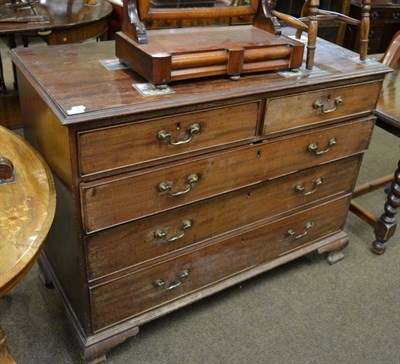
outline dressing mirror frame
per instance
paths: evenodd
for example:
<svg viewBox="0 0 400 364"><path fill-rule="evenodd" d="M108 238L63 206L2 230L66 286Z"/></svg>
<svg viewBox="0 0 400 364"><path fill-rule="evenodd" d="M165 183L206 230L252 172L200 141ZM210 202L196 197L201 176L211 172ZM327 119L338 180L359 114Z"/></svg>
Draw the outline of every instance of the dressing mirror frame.
<svg viewBox="0 0 400 364"><path fill-rule="evenodd" d="M161 87L171 82L203 77L226 75L233 80L238 80L242 74L296 68L302 66L304 43L281 34L281 25L272 13L277 0L251 0L251 6L230 7L168 8L150 8L150 0L123 0L124 8L124 16L121 32L116 32L116 55L119 60L154 85ZM236 25L229 23L216 26L200 25L185 27L174 26L174 22L179 20L216 19L226 19L248 15L252 17L250 24L240 24ZM151 27L153 22L161 21L161 26Z"/></svg>
<svg viewBox="0 0 400 364"><path fill-rule="evenodd" d="M137 4L139 18L143 21L162 20L198 19L207 18L237 17L240 16L254 16L257 12L260 0L250 0L251 4L247 6L237 6L216 8L210 7L203 7L167 8L157 8L151 7L151 0L136 0Z"/></svg>

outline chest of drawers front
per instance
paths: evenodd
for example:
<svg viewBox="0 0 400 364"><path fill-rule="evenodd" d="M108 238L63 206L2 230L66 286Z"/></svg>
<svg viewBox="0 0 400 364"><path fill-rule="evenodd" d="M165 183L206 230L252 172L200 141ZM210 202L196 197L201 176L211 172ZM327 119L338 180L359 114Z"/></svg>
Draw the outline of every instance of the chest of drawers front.
<svg viewBox="0 0 400 364"><path fill-rule="evenodd" d="M121 119L112 115L101 118L89 116L84 122L62 126L50 102L26 75L19 73L22 108L29 109L32 116L25 124L25 135L43 154L55 173L58 197L58 212L40 264L60 292L85 358L91 360L104 354L114 346L138 332L138 327L145 322L315 250L323 252L341 248L347 243L347 235L342 231L363 154L368 146L374 123L372 112L377 100L384 71L380 72L335 83L334 77L327 83L316 82L300 89L284 86L260 93L256 89L241 96L235 95L205 102L198 101L189 107L158 108L155 112L128 113Z"/></svg>
<svg viewBox="0 0 400 364"><path fill-rule="evenodd" d="M361 90L376 94L380 91L379 83L374 82L345 88L329 89L209 110L131 125L121 125L117 129L128 128L128 134L146 136L149 161L134 140L128 148L120 149L121 169L129 160L135 170L80 183L81 209L85 240L93 328L95 332L129 319L138 320L149 312L196 299L214 286L224 286L227 278L268 263L340 233L347 213L350 195L356 178L362 153L367 149L374 122L368 114L374 103L355 99ZM107 132L108 128L79 133L81 165L99 175L118 168L112 160L96 170L86 161L88 154L94 161L100 149L93 140L100 140L99 134ZM217 129L227 115L232 123L225 123L230 142L250 141L235 146L226 142L221 149L205 151L198 156L181 156L205 144L212 148L221 144ZM330 100L326 108L338 108L326 114L313 106L316 100ZM284 104L290 110L281 116L283 122L279 124L277 115ZM161 129L171 135L167 142L158 138ZM295 132L302 127L313 124L319 127ZM237 133L232 131L237 125L248 126ZM109 143L107 147L116 151L119 143ZM259 130L263 131L258 141L251 141ZM344 102L343 108L334 101L338 96ZM191 134L191 126L198 125L196 134ZM300 102L305 111L295 111ZM155 160L154 166L141 167ZM203 119L203 113L214 117ZM185 120L184 133L180 120ZM266 112L259 109L267 104ZM89 146L96 148L84 153ZM163 158L168 158L168 163L163 163ZM210 124L204 126L202 120Z"/></svg>

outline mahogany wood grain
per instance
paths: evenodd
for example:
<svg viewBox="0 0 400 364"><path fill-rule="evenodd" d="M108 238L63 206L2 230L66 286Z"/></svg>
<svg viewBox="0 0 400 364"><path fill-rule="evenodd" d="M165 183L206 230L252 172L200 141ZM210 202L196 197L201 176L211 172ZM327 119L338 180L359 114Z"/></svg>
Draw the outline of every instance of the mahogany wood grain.
<svg viewBox="0 0 400 364"><path fill-rule="evenodd" d="M202 287L207 286L236 273L270 260L288 252L296 250L313 241L338 231L343 226L350 199L346 197L291 216L259 227L237 236L216 243L153 266L149 268L107 283L91 287L94 331L96 331L113 323L136 316L141 313L182 296ZM313 226L304 237L298 239L288 236L288 230L294 229L297 236L304 232L305 227L308 222L313 222ZM166 281L166 286L183 282L174 289L167 290L162 287L155 287L154 283L159 279ZM328 220L324 215L330 211L342 212L334 215ZM189 273L188 278L180 280L179 274L185 270Z"/></svg>
<svg viewBox="0 0 400 364"><path fill-rule="evenodd" d="M1 197L0 202L0 223L2 234L0 249L1 262L0 267L0 297L9 292L24 276L35 262L43 247L45 239L53 221L55 210L55 191L51 174L47 166L40 155L19 136L5 128L0 127L0 135L2 142L2 149L1 154L12 162L16 177L16 182L0 184Z"/></svg>
<svg viewBox="0 0 400 364"><path fill-rule="evenodd" d="M378 102L376 112L378 119L379 127L381 124L383 128L388 128L391 126L393 130L395 129L399 130L400 104L399 92L400 74L400 70L395 70L386 76ZM380 123L379 119L382 119L383 123ZM386 127L382 124L387 124Z"/></svg>
<svg viewBox="0 0 400 364"><path fill-rule="evenodd" d="M383 254L386 249L386 243L394 234L397 228L397 224L395 216L400 206L400 160L393 176L393 181L384 206L384 212L378 219L374 227L375 240L372 244L372 251L377 254ZM378 122L381 127L396 136L400 138L400 96L399 92L400 78L400 70L396 70L388 75L384 82L383 91L379 100L376 112ZM400 45L397 42L397 47Z"/></svg>
<svg viewBox="0 0 400 364"><path fill-rule="evenodd" d="M390 67L399 69L400 67L400 29L394 36L390 43L389 44L386 52L381 60L382 63Z"/></svg>
<svg viewBox="0 0 400 364"><path fill-rule="evenodd" d="M198 244L215 236L240 229L250 224L284 213L292 212L292 210L339 193L350 193L353 187L354 179L358 172L360 161L360 155L345 159L299 173L260 184L186 206L166 213L160 214L90 236L86 240L88 255L89 280L93 281L114 273L120 276L122 270L132 267L136 270L161 259L172 252L178 253L190 245ZM165 230L168 238L179 235L182 231L182 223L186 220L191 220L192 226L181 239L169 243L153 235L159 229ZM317 188L315 182L318 178L323 183ZM304 187L306 191L300 191L295 188L300 185ZM127 250L135 254L126 254ZM278 196L275 191L280 191Z"/></svg>
<svg viewBox="0 0 400 364"><path fill-rule="evenodd" d="M43 248L45 240L54 218L56 201L55 190L51 173L41 156L20 136L5 128L0 126L0 138L2 146L0 158L0 229L1 233L0 250L0 297L6 295L28 272L37 259ZM16 364L9 351L5 335L0 327L0 362L6 364Z"/></svg>
<svg viewBox="0 0 400 364"><path fill-rule="evenodd" d="M268 142L266 144L264 153L271 158L268 159L268 167L269 177L292 173L303 169L308 168L360 152L365 151L368 147L374 123L374 118L366 118L360 120L320 129L313 131L303 132L293 136L280 140ZM309 150L310 143L318 145L318 151L327 152L320 155L317 155ZM334 138L338 144L329 147L329 141Z"/></svg>
<svg viewBox="0 0 400 364"><path fill-rule="evenodd" d="M136 165L151 160L159 160L168 156L174 156L234 142L250 140L256 135L260 105L260 101L245 104L231 105L225 107L182 114L175 114L174 116L128 124L116 127L92 130L79 133L80 169L82 175L92 174L98 172L117 169L129 165ZM190 130L196 123L200 129L194 136L192 140L188 143L174 146L169 144L167 140L159 140L156 135L163 130L171 134L170 141L174 143L190 139Z"/></svg>
<svg viewBox="0 0 400 364"><path fill-rule="evenodd" d="M45 103L30 87L24 78L20 77L19 87L20 93L19 97L22 110L27 110L26 116L23 121L24 133L25 137L29 139L31 144L36 148L41 151L41 155L45 157L47 163L65 183L72 184L72 169L70 156L69 135L68 129L60 124L52 111L47 108ZM51 134L51 138L47 137Z"/></svg>
<svg viewBox="0 0 400 364"><path fill-rule="evenodd" d="M381 88L381 83L376 82L372 83L360 84L355 86L326 89L319 91L299 94L291 96L267 99L264 127L264 133L269 134L304 126L323 122L332 119L343 117L355 116L365 113L374 108ZM314 106L320 101L323 105L320 107ZM369 99L362 96L367 94L372 96ZM340 98L341 102L336 102Z"/></svg>
<svg viewBox="0 0 400 364"><path fill-rule="evenodd" d="M341 248L348 238L342 230L348 207L348 195L354 185L360 158L367 147L374 121L370 104L358 98L363 110L357 113L347 105L344 109L351 113L308 124L296 123L273 134L263 124L278 117L272 114L264 116L266 101L289 97L290 101L283 111L297 107L296 95L379 84L389 69L376 62L360 63L357 54L318 39L314 71L284 74L272 72L244 75L237 83L224 77L211 77L193 81L181 81L170 84L176 93L164 96L144 97L134 90L131 84L143 82L142 78L130 70L107 70L99 60L115 59L113 42L12 50L11 56L19 70L23 111L30 117L26 125L26 136L44 154L55 174L58 199L56 218L50 232L41 263L60 294L84 358L88 361L97 359L128 337L136 334L141 324L312 251L326 252ZM157 140L158 127L176 127L173 120L179 119L182 134L191 124L191 118L203 118L214 142L196 149L196 144L181 145L183 152L163 152L154 157L153 150L160 147ZM179 283L175 278L184 268L181 264L197 260L210 263L208 271L195 282L196 275L189 275L189 287L168 299L148 286L158 279ZM269 230L288 220L296 234L301 234L311 210L316 211L319 229L313 238L312 229L293 244L279 242L282 236ZM157 192L158 184L165 179L173 182L173 192L186 188L188 173L197 173L190 167L201 167L203 174L188 193L177 198ZM192 217L193 223L186 236L166 248L152 244L154 228L165 229L168 238L181 233L183 219ZM156 146L141 144L141 131L153 122L157 127L151 134ZM313 194L305 196L292 191L299 184L303 184L302 191L313 191L316 177L322 177L323 182ZM333 137L337 143L320 156L307 150L316 143L316 151L324 151ZM236 263L230 268L227 251L231 245L240 256L234 257ZM255 250L248 253L242 238L254 241ZM67 112L78 105L85 106L84 112L76 114ZM83 174L79 164L82 159L89 174ZM291 192L282 197L279 190L288 188ZM201 133L194 136L193 143L201 142ZM173 141L187 136L173 133ZM132 296L144 298L135 302L130 306ZM300 121L305 109L299 108ZM122 304L111 307L115 299ZM132 288L123 286L132 283Z"/></svg>
<svg viewBox="0 0 400 364"><path fill-rule="evenodd" d="M147 34L148 40L145 44L139 44L123 32L117 32L116 37L116 54L122 63L127 65L153 84L157 85L169 83L173 81L226 74L236 76L245 73L301 67L304 44L289 38L280 37L249 25L241 26L227 26L191 28L169 29L152 30ZM237 56L240 49L241 57Z"/></svg>
<svg viewBox="0 0 400 364"><path fill-rule="evenodd" d="M143 113L147 114L149 118L155 115L162 116L174 114L180 110L186 112L196 110L193 105L227 102L233 98L250 97L254 100L267 93L272 97L271 93L286 94L304 92L321 83L327 87L348 83L350 79L361 77L374 80L381 80L388 69L378 63L364 67L354 60L355 54L319 38L319 52L317 52L315 61L324 72L312 72L299 78L295 77L286 78L275 72L243 76L238 82L232 81L223 76L189 82L177 82L171 85L176 93L165 96L143 97L132 87L132 83L140 83L145 80L130 70L108 70L98 61L114 58L114 42L87 43L83 46L74 44L66 47L17 49L10 52L13 61L20 69L24 76L32 80L33 87L45 97L57 99L57 106L50 103L50 107L63 125L85 123L94 119L113 125L126 121L128 115L129 121L143 120ZM70 115L66 111L77 105L85 105L85 113ZM83 90L80 84L85 84L85 90Z"/></svg>
<svg viewBox="0 0 400 364"><path fill-rule="evenodd" d="M169 167L155 168L145 172L125 174L119 178L110 178L87 183L81 185L82 211L86 232L92 232L156 213L169 210L208 197L214 196L316 165L364 151L368 146L373 126L373 120L362 120L351 124L324 129L276 142L261 144L208 155L205 157L178 163ZM180 196L170 196L168 192L161 192L158 187L160 183L167 181L172 183L171 191L175 193L186 189L188 185L187 178L193 174L197 174L199 178L188 193ZM318 156L306 149L309 144L316 143L324 150L330 138L336 138L337 144L328 153ZM113 212L105 215L104 211Z"/></svg>
<svg viewBox="0 0 400 364"><path fill-rule="evenodd" d="M157 19L165 20L184 19L200 19L204 18L208 19L229 17L234 16L239 16L254 15L257 11L260 1L258 0L251 0L245 3L241 3L223 6L207 6L191 7L187 6L172 8L158 6L154 6L150 0L138 0L135 1L139 16L142 21Z"/></svg>
<svg viewBox="0 0 400 364"><path fill-rule="evenodd" d="M51 42L51 44L58 44L69 43L75 41L87 40L88 30L91 34L90 39L97 34L102 35L96 31L92 33L90 31L96 29L96 23L100 24L100 28L104 27L107 21L107 17L111 15L112 7L110 3L105 0L97 0L97 6L89 6L83 5L85 0L53 0L51 1L37 2L35 5L35 11L37 15L49 18L47 22L4 22L0 23L0 33L5 34L13 34L17 33L45 31L50 30L49 39L60 40L60 43ZM65 30L69 35L71 28L76 28L77 34L73 35L73 39L68 38L64 39L59 35ZM27 9L23 10L18 10L18 16L20 17L32 15L32 9ZM94 28L83 28L82 25L94 26Z"/></svg>

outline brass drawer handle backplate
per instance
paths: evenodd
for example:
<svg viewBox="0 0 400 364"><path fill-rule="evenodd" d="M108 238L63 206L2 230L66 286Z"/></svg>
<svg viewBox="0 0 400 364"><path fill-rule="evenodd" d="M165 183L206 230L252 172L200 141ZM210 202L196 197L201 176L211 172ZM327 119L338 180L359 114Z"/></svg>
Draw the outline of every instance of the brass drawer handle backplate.
<svg viewBox="0 0 400 364"><path fill-rule="evenodd" d="M305 193L305 188L303 184L301 184L301 183L295 186L295 190L298 192L302 192L305 197L314 193L318 190L319 186L321 186L323 182L323 179L320 177L313 181L314 185L315 186L313 190L306 192Z"/></svg>
<svg viewBox="0 0 400 364"><path fill-rule="evenodd" d="M318 151L318 145L313 143L308 145L307 149L309 152L313 152L316 155L322 155L327 153L330 151L330 147L334 146L337 142L336 138L331 138L328 143L328 147L324 150Z"/></svg>
<svg viewBox="0 0 400 364"><path fill-rule="evenodd" d="M327 114L332 112L336 110L338 105L342 104L343 102L343 98L340 96L339 96L334 99L334 105L331 109L325 108L325 105L323 101L319 99L314 102L313 106L315 109L319 109L322 113Z"/></svg>
<svg viewBox="0 0 400 364"><path fill-rule="evenodd" d="M180 286L189 276L189 271L190 270L186 269L179 273L177 282L173 282L169 284L164 280L163 279L159 279L154 282L153 285L156 288L162 288L166 290L171 290L176 288Z"/></svg>
<svg viewBox="0 0 400 364"><path fill-rule="evenodd" d="M153 234L155 238L160 239L167 243L173 242L180 239L184 237L187 231L187 230L191 228L193 224L191 220L187 219L182 222L182 231L177 235L170 238L166 238L166 233L163 229L159 229L154 232Z"/></svg>
<svg viewBox="0 0 400 364"><path fill-rule="evenodd" d="M292 229L290 229L287 231L287 235L294 239L299 239L307 235L309 230L314 227L315 223L312 221L308 221L310 222L307 222L303 230L300 234L296 235L296 232Z"/></svg>
<svg viewBox="0 0 400 364"><path fill-rule="evenodd" d="M191 126L187 132L187 138L183 140L173 141L171 141L171 135L168 131L164 130L160 130L157 134L157 139L161 142L166 142L170 145L175 146L177 146L188 143L193 139L194 135L199 134L201 129L199 124L196 123Z"/></svg>
<svg viewBox="0 0 400 364"><path fill-rule="evenodd" d="M179 196L187 193L194 187L195 183L199 181L199 177L198 175L194 173L187 177L188 184L184 190L175 192L171 192L172 186L172 182L170 181L165 181L161 182L158 186L159 191L162 192L167 192L172 196Z"/></svg>

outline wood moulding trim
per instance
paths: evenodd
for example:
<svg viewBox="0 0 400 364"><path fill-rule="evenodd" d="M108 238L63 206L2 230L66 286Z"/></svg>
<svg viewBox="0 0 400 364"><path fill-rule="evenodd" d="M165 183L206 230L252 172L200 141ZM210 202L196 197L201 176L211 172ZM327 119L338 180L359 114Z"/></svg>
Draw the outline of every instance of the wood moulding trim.
<svg viewBox="0 0 400 364"><path fill-rule="evenodd" d="M50 265L44 252L39 259L39 265L42 271L56 289L66 309L68 319L71 323L74 334L80 346L83 358L87 361L96 359L107 353L110 349L123 342L130 337L137 335L139 331L139 326L145 323L206 297L277 267L314 251L321 253L328 252L337 247L338 242L348 242L348 236L344 231L339 231L271 261L269 261L233 275L211 285L198 290L181 298L155 308L139 316L126 321L121 322L101 330L92 334L86 334L67 298Z"/></svg>
<svg viewBox="0 0 400 364"><path fill-rule="evenodd" d="M328 236L326 236L298 249L292 251L288 254L284 255L272 260L237 273L209 285L182 297L154 308L134 318L115 324L122 329L128 326L133 327L138 327L145 323L169 313L187 305L193 303L229 287L266 272L314 251L320 251L321 253L333 251L330 246L336 247L339 241L341 246L348 241L348 237L346 233L342 231L338 231ZM104 330L110 330L117 327L113 326ZM98 330L98 333L103 332Z"/></svg>

